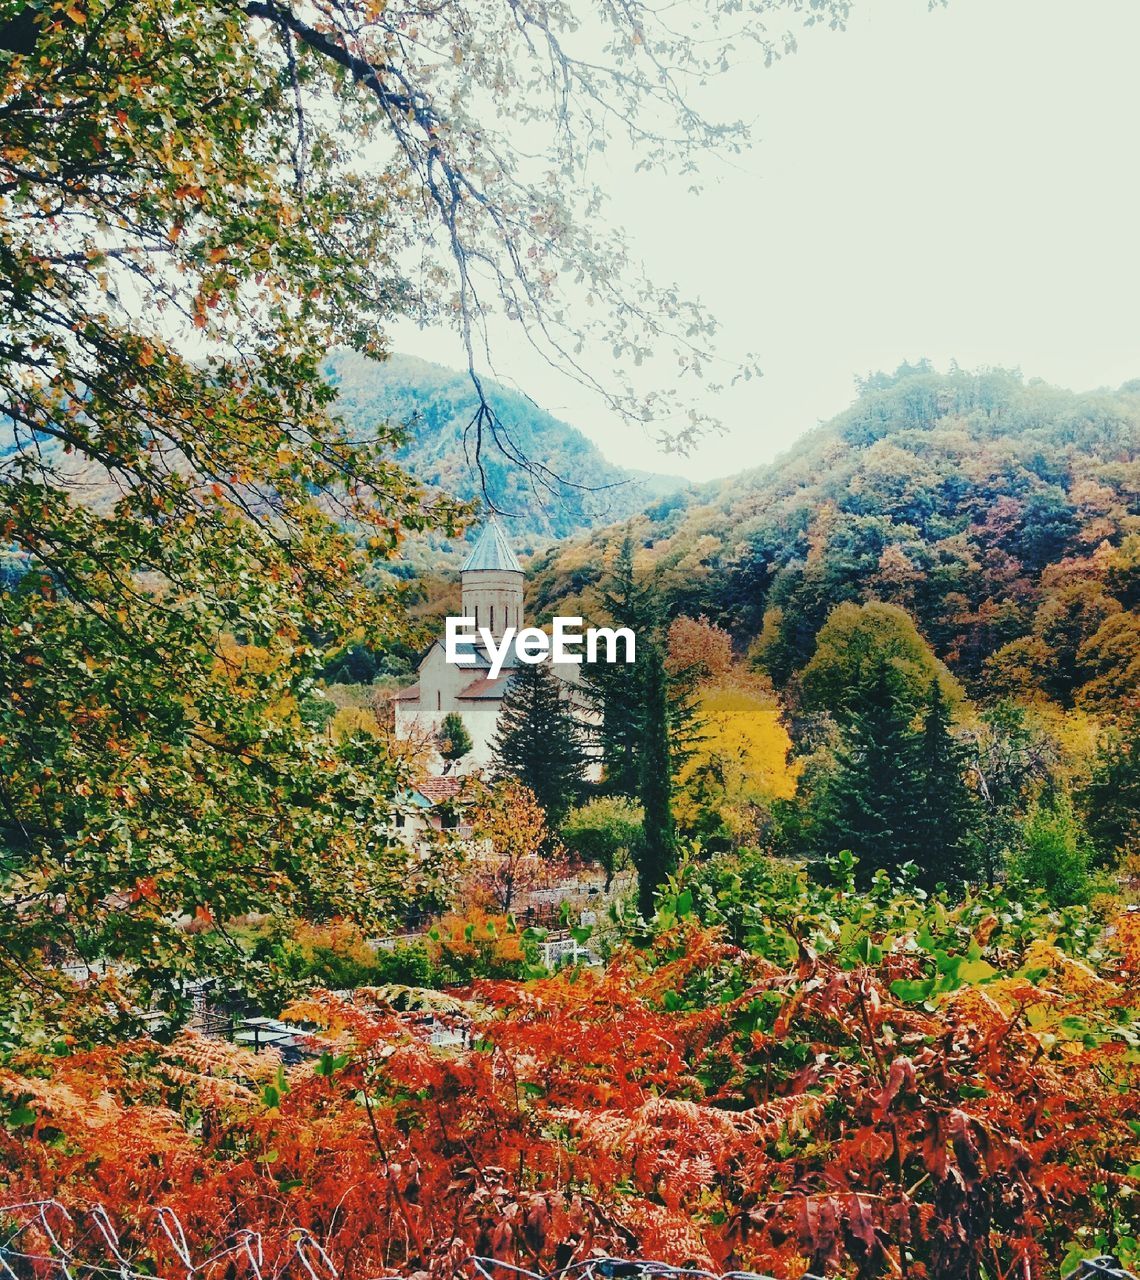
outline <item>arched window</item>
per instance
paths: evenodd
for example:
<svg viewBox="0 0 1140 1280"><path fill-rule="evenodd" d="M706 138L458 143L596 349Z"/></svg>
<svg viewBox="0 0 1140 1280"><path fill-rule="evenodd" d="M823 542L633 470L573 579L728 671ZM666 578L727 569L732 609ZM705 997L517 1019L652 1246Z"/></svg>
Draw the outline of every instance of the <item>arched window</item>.
<svg viewBox="0 0 1140 1280"><path fill-rule="evenodd" d="M437 690L437 710L441 710L441 691Z"/></svg>

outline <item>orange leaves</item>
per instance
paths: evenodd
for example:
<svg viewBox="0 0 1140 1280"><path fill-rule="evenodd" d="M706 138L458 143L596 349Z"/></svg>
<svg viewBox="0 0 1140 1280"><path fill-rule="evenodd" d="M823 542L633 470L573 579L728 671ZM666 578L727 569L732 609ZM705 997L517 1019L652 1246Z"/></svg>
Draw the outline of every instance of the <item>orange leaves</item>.
<svg viewBox="0 0 1140 1280"><path fill-rule="evenodd" d="M1140 1116L1137 1070L1123 1041L1051 1052L1024 1023L1034 983L1012 975L919 1012L890 993L889 970L873 963L840 969L825 956L785 968L752 959L690 923L618 955L606 970L565 973L529 982L479 981L469 1001L393 988L357 992L352 1001L320 993L290 1007L285 1016L313 1027L313 1058L281 1074L278 1059L187 1035L168 1048L126 1046L112 1054L43 1059L0 1078L0 1091L23 1124L0 1132L0 1168L11 1168L10 1185L75 1199L112 1195L118 1217L136 1215L146 1196L173 1207L198 1237L271 1227L285 1196L291 1222L336 1225L323 1239L347 1280L391 1273L451 1277L472 1251L547 1269L593 1252L635 1253L714 1268L741 1267L778 1274L898 1274L904 1245L914 1277L953 1280L976 1273L979 1260L1010 1274L1018 1259L1054 1257L1090 1215L1089 1186L1136 1189L1126 1160ZM1117 1001L1120 988L1098 974L1096 984L1049 997L1092 1018L1097 1000ZM73 1144L64 1151L47 1139L62 1127Z"/></svg>

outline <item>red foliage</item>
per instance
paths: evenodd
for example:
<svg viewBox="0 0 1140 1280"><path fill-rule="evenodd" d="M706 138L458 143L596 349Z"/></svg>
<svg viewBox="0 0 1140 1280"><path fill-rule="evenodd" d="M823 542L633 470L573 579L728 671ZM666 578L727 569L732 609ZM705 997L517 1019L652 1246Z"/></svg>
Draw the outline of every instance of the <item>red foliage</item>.
<svg viewBox="0 0 1140 1280"><path fill-rule="evenodd" d="M1049 1276L1078 1226L1104 1226L1120 1196L1140 1190L1129 1161L1140 1127L1140 1068L1125 1038L1057 1039L1034 1027L1125 1010L1135 983L1136 937L1119 933L1120 956L1100 975L1039 947L1048 979L1005 978L985 988L965 987L932 1012L890 994L901 960L844 970L804 953L790 971L741 954L710 933L693 930L660 939L652 952L624 951L605 972L574 972L525 984L483 981L465 993L471 1016L449 1009L438 1017L469 1034L464 1047L432 1048L408 1015L322 997L295 1007L289 1016L313 1023L323 1056L284 1073L275 1060L188 1035L166 1048L149 1042L55 1059L28 1055L0 1075L0 1091L18 1111L0 1139L7 1199L51 1194L72 1205L103 1201L131 1233L164 1204L178 1212L192 1240L220 1241L242 1225L266 1232L272 1248L284 1249L289 1225L306 1227L327 1246L348 1280L394 1271L452 1277L471 1252L552 1268L599 1249L717 1267L744 1266L793 1277L810 1268L835 1274L960 1280Z"/></svg>

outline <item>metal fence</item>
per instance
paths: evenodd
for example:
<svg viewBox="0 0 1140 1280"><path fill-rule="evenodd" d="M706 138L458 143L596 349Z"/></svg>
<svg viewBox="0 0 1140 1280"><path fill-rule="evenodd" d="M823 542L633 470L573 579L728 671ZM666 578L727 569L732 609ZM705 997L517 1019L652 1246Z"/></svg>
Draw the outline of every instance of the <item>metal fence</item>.
<svg viewBox="0 0 1140 1280"><path fill-rule="evenodd" d="M150 1243L127 1245L104 1207L72 1212L54 1199L0 1206L0 1280L284 1280L341 1280L341 1272L317 1239L304 1229L283 1230L270 1238L249 1230L240 1231L212 1253L203 1254L189 1243L182 1223L170 1209L155 1208ZM540 1273L494 1259L474 1257L467 1262L467 1280L774 1280L751 1272L715 1273L645 1260L599 1257L578 1261L554 1273ZM1140 1280L1109 1256L1084 1261L1069 1280ZM169 1260L161 1276L154 1268L155 1254ZM825 1280L822 1276L804 1275L801 1280ZM369 1280L398 1280L402 1278L374 1276Z"/></svg>

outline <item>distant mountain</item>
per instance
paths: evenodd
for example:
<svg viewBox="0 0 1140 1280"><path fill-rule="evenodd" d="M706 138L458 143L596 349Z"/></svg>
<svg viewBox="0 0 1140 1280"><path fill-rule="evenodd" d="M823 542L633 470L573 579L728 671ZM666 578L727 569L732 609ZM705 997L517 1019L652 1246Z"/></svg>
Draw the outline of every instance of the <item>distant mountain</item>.
<svg viewBox="0 0 1140 1280"><path fill-rule="evenodd" d="M831 608L844 601L881 600L907 608L940 655L978 689L1013 691L1041 688L1065 700L1088 681L1108 679L1119 656L1140 665L1140 380L1111 391L1077 394L1001 370L939 374L925 362L866 380L853 407L806 435L774 464L659 499L634 519L538 554L528 566L531 614L590 612L604 567L628 529L634 537L637 561L655 575L673 611L706 615L732 631L780 684L800 670L814 651L815 635Z"/></svg>
<svg viewBox="0 0 1140 1280"><path fill-rule="evenodd" d="M523 550L622 519L641 510L654 501L687 487L681 477L625 470L610 463L582 433L543 410L519 392L488 382L486 389L514 449L558 478L549 488L534 479L525 468L504 455L493 441L485 439L481 456L489 497L506 515L505 523L516 546ZM338 408L351 428L364 430L386 420L406 425L410 440L396 457L417 479L461 498L481 499L480 478L473 462L473 442L464 448L464 434L476 411L477 399L467 374L411 356L397 354L379 363L347 350L331 354L325 372L339 392Z"/></svg>
<svg viewBox="0 0 1140 1280"><path fill-rule="evenodd" d="M514 547L524 554L563 538L628 517L654 501L690 487L682 477L625 469L611 464L584 434L539 408L520 393L488 381L484 384L513 448L553 476L546 488L532 478L525 467L508 459L491 440L485 443L481 458L490 497L501 511ZM364 433L383 421L405 425L409 439L396 458L417 480L465 500L483 498L472 447L465 452L463 436L477 405L468 375L412 356L395 354L381 363L344 349L330 354L324 371L339 393L338 408L350 431ZM42 440L39 445L73 494L95 509L109 508L120 493L100 466L65 454L56 440ZM419 572L430 566L455 568L466 547L428 534L409 540L404 555L406 573ZM0 460L16 448L10 422L0 419Z"/></svg>

